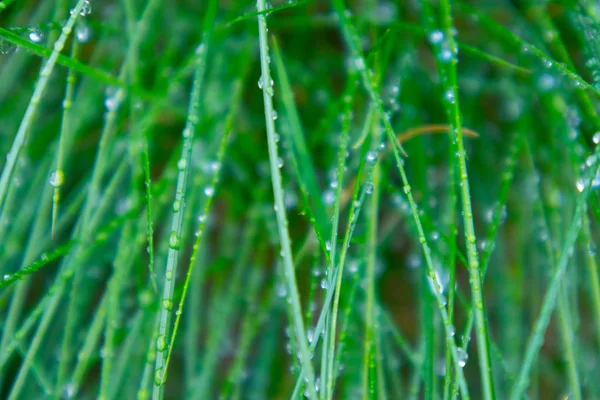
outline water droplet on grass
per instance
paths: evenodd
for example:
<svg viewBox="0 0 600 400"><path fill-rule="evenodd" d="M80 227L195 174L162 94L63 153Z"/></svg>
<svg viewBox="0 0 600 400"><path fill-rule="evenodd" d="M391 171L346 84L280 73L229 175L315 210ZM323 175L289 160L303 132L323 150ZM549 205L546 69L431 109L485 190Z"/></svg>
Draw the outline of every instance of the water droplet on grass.
<svg viewBox="0 0 600 400"><path fill-rule="evenodd" d="M29 38L32 42L37 43L39 43L43 38L43 34L39 28L37 27L35 27L31 29L29 33Z"/></svg>
<svg viewBox="0 0 600 400"><path fill-rule="evenodd" d="M116 109L117 103L115 98L113 97L107 97L105 100L105 106L108 111L113 111Z"/></svg>
<svg viewBox="0 0 600 400"><path fill-rule="evenodd" d="M214 194L214 188L212 186L208 186L204 188L204 194L208 197L212 197Z"/></svg>
<svg viewBox="0 0 600 400"><path fill-rule="evenodd" d="M462 348L458 347L457 350L457 359L458 365L462 368L465 366L468 360L468 355Z"/></svg>
<svg viewBox="0 0 600 400"><path fill-rule="evenodd" d="M555 87L556 82L555 78L550 74L545 73L545 74L540 75L537 81L537 85L540 90L542 91L546 91L550 90Z"/></svg>
<svg viewBox="0 0 600 400"><path fill-rule="evenodd" d="M444 100L448 103L450 104L454 104L456 99L455 98L455 94L453 89L448 89L444 94Z"/></svg>
<svg viewBox="0 0 600 400"><path fill-rule="evenodd" d="M162 307L163 309L168 311L172 310L173 306L173 302L169 299L166 298L162 300Z"/></svg>
<svg viewBox="0 0 600 400"><path fill-rule="evenodd" d="M172 249L178 250L180 247L180 239L176 232L174 231L172 231L169 238L169 247Z"/></svg>
<svg viewBox="0 0 600 400"><path fill-rule="evenodd" d="M373 183L369 182L370 183L367 183L366 189L366 193L368 194L372 194L374 190L374 186Z"/></svg>
<svg viewBox="0 0 600 400"><path fill-rule="evenodd" d="M377 153L374 151L369 151L367 154L366 158L368 162L373 162L375 161L377 157Z"/></svg>
<svg viewBox="0 0 600 400"><path fill-rule="evenodd" d="M314 328L310 327L307 332L307 336L308 342L309 344L313 342L314 338L314 332L315 334Z"/></svg>
<svg viewBox="0 0 600 400"><path fill-rule="evenodd" d="M75 33L77 40L81 43L87 43L91 37L92 32L90 28L86 25L80 24L75 28Z"/></svg>
<svg viewBox="0 0 600 400"><path fill-rule="evenodd" d="M428 39L430 43L435 45L440 43L443 41L444 37L444 36L443 32L439 30L434 30L436 31L432 31L428 36Z"/></svg>
<svg viewBox="0 0 600 400"><path fill-rule="evenodd" d="M453 58L453 54L451 50L447 48L445 48L441 50L438 55L439 60L444 63L450 62Z"/></svg>
<svg viewBox="0 0 600 400"><path fill-rule="evenodd" d="M91 14L92 10L91 5L89 0L86 0L80 12L80 16L86 16L90 14ZM73 14L75 11L75 9L71 9L70 14Z"/></svg>
<svg viewBox="0 0 600 400"><path fill-rule="evenodd" d="M355 57L353 60L353 64L355 68L359 70L359 71L365 69L365 62L363 58L359 56L360 57Z"/></svg>
<svg viewBox="0 0 600 400"><path fill-rule="evenodd" d="M160 368L156 370L154 376L154 382L156 386L161 386L163 383L163 370L164 369Z"/></svg>
<svg viewBox="0 0 600 400"><path fill-rule="evenodd" d="M157 339L156 347L157 351L159 351L161 352L165 350L167 346L166 344L166 340L165 335L159 335Z"/></svg>
<svg viewBox="0 0 600 400"><path fill-rule="evenodd" d="M62 170L58 169L51 173L50 180L50 184L54 187L59 187L63 185L64 181L64 174Z"/></svg>
<svg viewBox="0 0 600 400"><path fill-rule="evenodd" d="M210 170L213 172L219 171L220 165L219 161L211 161L209 165Z"/></svg>
<svg viewBox="0 0 600 400"><path fill-rule="evenodd" d="M273 120L277 120L278 118L278 114L276 110L272 110L271 115Z"/></svg>

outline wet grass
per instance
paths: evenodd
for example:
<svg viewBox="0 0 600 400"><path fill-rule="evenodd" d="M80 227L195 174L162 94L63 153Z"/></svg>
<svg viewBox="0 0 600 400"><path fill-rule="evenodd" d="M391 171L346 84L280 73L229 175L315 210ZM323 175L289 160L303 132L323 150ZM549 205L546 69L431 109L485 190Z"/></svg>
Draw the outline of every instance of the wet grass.
<svg viewBox="0 0 600 400"><path fill-rule="evenodd" d="M107 4L91 0L0 1L0 151L5 155L0 176L0 398L54 398L326 399L593 398L600 396L595 367L600 355L600 287L596 249L600 216L600 119L597 114L600 90L599 8L592 2L562 4L506 1L332 2L167 2L126 0Z"/></svg>

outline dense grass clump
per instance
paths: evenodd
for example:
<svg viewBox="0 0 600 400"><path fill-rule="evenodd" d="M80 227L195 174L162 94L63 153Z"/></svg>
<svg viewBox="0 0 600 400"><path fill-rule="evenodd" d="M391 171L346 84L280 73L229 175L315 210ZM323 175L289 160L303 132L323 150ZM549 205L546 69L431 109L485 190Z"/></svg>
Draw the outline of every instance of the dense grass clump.
<svg viewBox="0 0 600 400"><path fill-rule="evenodd" d="M596 247L600 233L600 5L591 1L343 1L190 1L3 0L0 7L0 190L0 399L301 399L528 399L600 397L600 285Z"/></svg>

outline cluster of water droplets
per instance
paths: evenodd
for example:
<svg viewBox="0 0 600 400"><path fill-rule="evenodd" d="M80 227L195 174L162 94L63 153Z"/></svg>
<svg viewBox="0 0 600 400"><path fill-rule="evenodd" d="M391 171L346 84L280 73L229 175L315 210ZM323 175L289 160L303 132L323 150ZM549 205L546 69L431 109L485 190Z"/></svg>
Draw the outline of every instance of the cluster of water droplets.
<svg viewBox="0 0 600 400"><path fill-rule="evenodd" d="M84 3L82 8L79 14L84 17L91 14L92 10L91 4L90 0L86 0ZM74 14L76 10L75 9L71 9L70 13L73 14Z"/></svg>
<svg viewBox="0 0 600 400"><path fill-rule="evenodd" d="M456 45L452 45L452 43L441 30L435 30L430 32L428 36L428 40L432 45L436 53L436 57L440 62L445 63L456 61L457 56L458 52Z"/></svg>
<svg viewBox="0 0 600 400"><path fill-rule="evenodd" d="M589 181L592 189L596 189L600 187L600 171L594 170L598 165L597 155L593 154L586 158L584 163L581 167L580 177L576 181L575 185L578 192L583 192L585 189ZM598 146L600 142L600 132L596 132L593 136L592 139L595 145ZM594 176L590 180L590 176Z"/></svg>
<svg viewBox="0 0 600 400"><path fill-rule="evenodd" d="M265 82L266 80L261 76L258 81L258 85L259 89L263 90L264 89L268 95L272 97L274 94L274 84L275 84L273 79L269 79L269 81Z"/></svg>

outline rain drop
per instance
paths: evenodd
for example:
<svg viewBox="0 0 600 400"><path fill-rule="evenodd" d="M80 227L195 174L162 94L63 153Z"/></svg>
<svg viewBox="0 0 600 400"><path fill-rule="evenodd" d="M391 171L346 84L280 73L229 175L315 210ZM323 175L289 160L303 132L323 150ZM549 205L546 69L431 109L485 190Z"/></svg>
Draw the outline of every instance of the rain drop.
<svg viewBox="0 0 600 400"><path fill-rule="evenodd" d="M212 186L208 186L204 188L204 194L208 197L212 197L214 194L214 188Z"/></svg>

